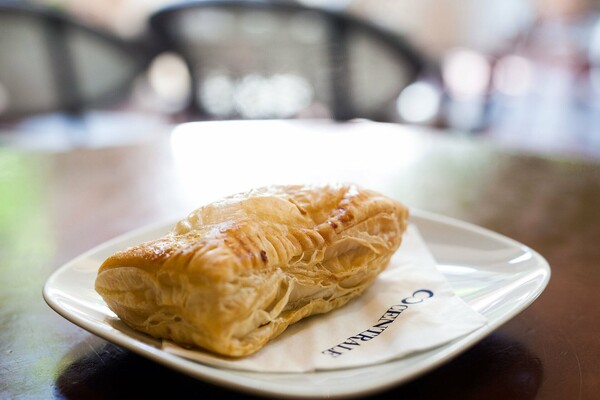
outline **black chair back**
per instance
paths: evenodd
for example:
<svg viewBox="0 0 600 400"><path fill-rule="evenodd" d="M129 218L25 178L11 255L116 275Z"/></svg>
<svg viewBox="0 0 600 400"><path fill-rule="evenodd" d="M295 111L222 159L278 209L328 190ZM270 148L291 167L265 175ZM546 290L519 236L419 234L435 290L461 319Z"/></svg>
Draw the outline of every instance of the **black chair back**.
<svg viewBox="0 0 600 400"><path fill-rule="evenodd" d="M12 4L0 4L0 120L7 120L41 113L56 112L78 113L90 107L106 105L123 98L131 88L136 76L147 67L151 56L150 50L141 45L127 42L119 38L77 22L62 13L42 7Z"/></svg>
<svg viewBox="0 0 600 400"><path fill-rule="evenodd" d="M238 1L199 1L172 5L158 11L151 17L151 28L162 41L162 50L177 52L186 60L192 79L192 93L189 110L199 119L236 119L330 117L337 120L364 118L375 120L388 120L391 113L395 113L395 101L404 87L415 81L427 67L424 57L401 38L364 21L349 15L293 3Z"/></svg>

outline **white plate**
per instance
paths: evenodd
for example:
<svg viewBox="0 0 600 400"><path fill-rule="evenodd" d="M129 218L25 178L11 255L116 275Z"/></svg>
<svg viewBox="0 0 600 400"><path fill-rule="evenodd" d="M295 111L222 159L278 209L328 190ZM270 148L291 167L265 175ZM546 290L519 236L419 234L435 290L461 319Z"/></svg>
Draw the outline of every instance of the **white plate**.
<svg viewBox="0 0 600 400"><path fill-rule="evenodd" d="M129 329L110 311L93 287L97 269L104 259L116 251L135 244L162 236L174 224L168 223L131 232L97 247L59 268L47 281L43 292L45 300L56 312L77 325L109 341L196 378L232 389L261 395L277 397L346 397L370 394L410 380L448 361L476 343L529 306L543 291L550 279L550 269L546 260L533 250L513 240L471 224L429 213L413 210L411 220L418 228L431 252L438 262L441 272L445 275L457 294L476 310L488 318L488 324L468 335L441 347L398 360L371 366L352 369L303 373L263 373L238 371L216 368L191 361L161 350L159 341Z"/></svg>

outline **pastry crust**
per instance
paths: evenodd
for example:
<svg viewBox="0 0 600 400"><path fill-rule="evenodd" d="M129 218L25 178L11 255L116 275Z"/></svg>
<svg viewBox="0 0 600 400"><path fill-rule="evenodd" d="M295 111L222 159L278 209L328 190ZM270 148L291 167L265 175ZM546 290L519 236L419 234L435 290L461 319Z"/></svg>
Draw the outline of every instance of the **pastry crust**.
<svg viewBox="0 0 600 400"><path fill-rule="evenodd" d="M311 315L325 313L341 306L362 293L386 267L392 255L398 248L407 223L408 209L399 202L375 192L352 185L341 184L321 186L270 186L231 196L197 209L179 223L164 237L115 253L100 266L95 284L96 290L120 319L130 326L158 338L169 339L181 345L196 346L223 355L237 357L252 354L280 334L291 324Z"/></svg>

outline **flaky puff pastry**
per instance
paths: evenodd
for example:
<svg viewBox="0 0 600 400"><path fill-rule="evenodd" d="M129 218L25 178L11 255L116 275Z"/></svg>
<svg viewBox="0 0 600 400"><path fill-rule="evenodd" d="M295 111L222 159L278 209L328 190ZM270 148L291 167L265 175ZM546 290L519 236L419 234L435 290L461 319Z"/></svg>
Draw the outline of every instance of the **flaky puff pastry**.
<svg viewBox="0 0 600 400"><path fill-rule="evenodd" d="M295 322L311 315L324 313L340 307L363 292L386 267L392 255L398 248L407 225L408 211L401 203L378 193L354 186L341 184L324 186L271 186L231 196L197 209L179 223L165 237L136 246L112 255L100 267L95 284L96 290L120 319L130 326L158 338L169 339L181 345L195 346L223 355L236 357L249 355L257 351Z"/></svg>

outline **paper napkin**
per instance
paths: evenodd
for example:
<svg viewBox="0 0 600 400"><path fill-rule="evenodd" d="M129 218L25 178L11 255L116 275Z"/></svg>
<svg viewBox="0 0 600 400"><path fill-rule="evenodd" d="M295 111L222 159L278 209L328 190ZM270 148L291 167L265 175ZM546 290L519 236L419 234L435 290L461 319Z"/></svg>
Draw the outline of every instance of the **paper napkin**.
<svg viewBox="0 0 600 400"><path fill-rule="evenodd" d="M415 225L409 225L400 248L393 257L388 267L367 291L341 308L326 314L315 316L291 325L284 333L253 355L239 359L222 358L207 352L186 349L167 341L163 341L163 350L208 365L233 369L266 372L303 372L357 367L384 362L440 346L470 333L486 324L486 319L455 294L445 278L436 267L436 263Z"/></svg>

